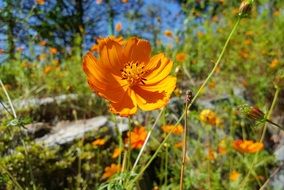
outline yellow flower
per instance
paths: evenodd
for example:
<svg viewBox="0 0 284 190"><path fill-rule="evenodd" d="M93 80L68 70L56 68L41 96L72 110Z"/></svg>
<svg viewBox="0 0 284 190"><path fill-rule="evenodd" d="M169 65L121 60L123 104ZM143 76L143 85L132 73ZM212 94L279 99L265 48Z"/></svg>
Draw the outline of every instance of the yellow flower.
<svg viewBox="0 0 284 190"><path fill-rule="evenodd" d="M275 58L276 59L273 59L269 66L272 70L273 69L278 66L280 62L279 61L279 60Z"/></svg>
<svg viewBox="0 0 284 190"><path fill-rule="evenodd" d="M93 146L101 146L105 144L106 143L106 139L102 138L98 139L97 139L94 141L92 143Z"/></svg>
<svg viewBox="0 0 284 190"><path fill-rule="evenodd" d="M122 30L122 24L123 23L119 22L115 25L115 29L118 33L119 32Z"/></svg>
<svg viewBox="0 0 284 190"><path fill-rule="evenodd" d="M107 167L104 169L104 173L101 178L103 180L109 178L115 174L119 172L120 172L121 168L120 165L115 164L111 164L111 165Z"/></svg>
<svg viewBox="0 0 284 190"><path fill-rule="evenodd" d="M230 181L237 181L239 179L240 175L240 173L235 170L234 170L231 172L230 173L229 177Z"/></svg>
<svg viewBox="0 0 284 190"><path fill-rule="evenodd" d="M173 38L173 34L172 31L168 30L165 30L164 33L165 36L171 38Z"/></svg>
<svg viewBox="0 0 284 190"><path fill-rule="evenodd" d="M151 47L148 41L133 37L128 40L125 45L119 43L111 38L101 39L98 44L98 57L96 57L89 51L85 56L83 62L83 68L86 74L90 88L100 96L108 100L110 107L110 111L121 116L129 116L135 114L139 108L145 111L155 110L163 107L167 104L172 93L176 85L176 77L168 75L171 71L173 63L161 53L152 57L150 55L151 51Z"/></svg>
<svg viewBox="0 0 284 190"><path fill-rule="evenodd" d="M238 151L242 153L256 153L262 150L264 146L263 143L259 142L254 142L250 140L242 140L238 139L240 140L235 140L233 143L233 148Z"/></svg>
<svg viewBox="0 0 284 190"><path fill-rule="evenodd" d="M112 156L113 159L116 158L121 154L122 150L121 148L115 148L113 153Z"/></svg>
<svg viewBox="0 0 284 190"><path fill-rule="evenodd" d="M187 58L187 54L186 54L182 52L180 54L179 52L176 56L176 60L180 62L186 61L184 60Z"/></svg>
<svg viewBox="0 0 284 190"><path fill-rule="evenodd" d="M183 133L183 126L181 125L176 125L178 126L172 125L165 125L161 127L164 133L170 133L168 132L172 131L172 134L179 135Z"/></svg>
<svg viewBox="0 0 284 190"><path fill-rule="evenodd" d="M206 109L202 110L202 111L199 116L200 120L205 123L217 126L221 124L221 121L219 117L217 117L216 113L209 109Z"/></svg>
<svg viewBox="0 0 284 190"><path fill-rule="evenodd" d="M133 131L127 133L127 137L126 142L128 143L130 139L131 148L136 149L140 149L142 147L147 136L147 132L145 128L145 127L140 126L133 128Z"/></svg>

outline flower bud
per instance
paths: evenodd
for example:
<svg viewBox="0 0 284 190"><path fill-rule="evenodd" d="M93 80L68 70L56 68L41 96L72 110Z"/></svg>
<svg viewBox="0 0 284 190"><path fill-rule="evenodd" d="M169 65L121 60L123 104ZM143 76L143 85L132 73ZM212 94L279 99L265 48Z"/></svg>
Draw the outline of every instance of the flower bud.
<svg viewBox="0 0 284 190"><path fill-rule="evenodd" d="M264 119L265 114L257 107L255 106L250 106L245 104L245 105L240 106L239 108L240 112L246 116L247 117L253 120L258 121Z"/></svg>
<svg viewBox="0 0 284 190"><path fill-rule="evenodd" d="M253 0L243 0L241 3L240 7L239 8L239 16L246 16L251 12Z"/></svg>

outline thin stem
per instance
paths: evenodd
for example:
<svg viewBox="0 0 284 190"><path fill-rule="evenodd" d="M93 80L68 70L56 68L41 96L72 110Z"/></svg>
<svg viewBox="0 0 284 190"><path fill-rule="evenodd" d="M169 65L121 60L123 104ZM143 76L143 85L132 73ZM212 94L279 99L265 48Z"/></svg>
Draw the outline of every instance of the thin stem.
<svg viewBox="0 0 284 190"><path fill-rule="evenodd" d="M267 116L265 117L268 121L269 123L269 120L276 105L277 100L279 95L280 89L281 88L276 87L276 89L272 103L268 112ZM267 128L267 123L265 123L263 128L262 133L260 140L260 142L263 142L266 132ZM278 126L277 124L276 126Z"/></svg>
<svg viewBox="0 0 284 190"><path fill-rule="evenodd" d="M180 190L181 190L185 189L183 188L184 184L183 182L185 166L186 159L187 147L187 125L188 109L188 101L186 101L185 111L184 126L183 142L183 146L182 161L181 169L180 174Z"/></svg>
<svg viewBox="0 0 284 190"><path fill-rule="evenodd" d="M228 44L237 28L238 24L239 25L241 18L239 16L231 32L228 37L220 54L212 70L207 77L203 83L200 87L197 92L188 106L188 110L189 109L197 98L204 87L208 82L210 78L211 78L218 67L226 49L227 49ZM134 182L139 179L144 172L157 155L163 146L170 136L174 129L174 127L167 135L160 145L159 146L153 155L146 164L140 171L137 176L133 179ZM176 123L176 125L180 123L185 114L185 110Z"/></svg>
<svg viewBox="0 0 284 190"><path fill-rule="evenodd" d="M20 140L24 148L25 154L26 158L27 156L27 161L29 169L31 180L33 186L33 190L36 190L34 175L33 176L32 168L30 162L29 156L26 145L23 139L20 136ZM12 117L14 117L14 119L17 119L17 116L13 105L9 95L1 79L0 80L0 84L5 94L5 95L7 98L13 114Z"/></svg>
<svg viewBox="0 0 284 190"><path fill-rule="evenodd" d="M0 83L3 90L7 98L11 108L14 118L16 119L17 117L16 113L11 100L9 95L1 79L0 78Z"/></svg>
<svg viewBox="0 0 284 190"><path fill-rule="evenodd" d="M270 176L260 188L259 190L264 190L267 185L272 178L279 172L282 167L283 167L284 163L282 163L279 167L274 170Z"/></svg>
<svg viewBox="0 0 284 190"><path fill-rule="evenodd" d="M143 144L143 146L142 146L138 155L132 168L131 173L134 172L135 169L140 159L148 141L152 133L152 132L156 126L156 125L160 118L164 110L165 109L162 109L156 119L149 132L148 133L146 138Z"/></svg>
<svg viewBox="0 0 284 190"><path fill-rule="evenodd" d="M0 167L9 177L15 185L19 190L23 190L23 188L21 186L9 171L7 170L6 169L4 166L0 165Z"/></svg>

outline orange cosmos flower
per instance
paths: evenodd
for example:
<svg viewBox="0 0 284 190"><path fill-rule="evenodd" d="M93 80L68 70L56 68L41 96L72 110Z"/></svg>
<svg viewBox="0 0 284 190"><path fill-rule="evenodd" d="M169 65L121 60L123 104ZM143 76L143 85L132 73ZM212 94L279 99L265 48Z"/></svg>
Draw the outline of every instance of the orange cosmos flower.
<svg viewBox="0 0 284 190"><path fill-rule="evenodd" d="M105 144L106 143L106 139L102 138L98 139L92 142L92 145L95 146L101 146Z"/></svg>
<svg viewBox="0 0 284 190"><path fill-rule="evenodd" d="M130 139L131 148L136 149L140 149L142 147L147 136L147 132L145 128L145 127L138 126L133 129L133 131L127 133L127 135L128 139L125 141L128 142L129 140Z"/></svg>
<svg viewBox="0 0 284 190"><path fill-rule="evenodd" d="M115 25L115 29L118 33L119 32L122 30L122 24L123 23L119 22Z"/></svg>
<svg viewBox="0 0 284 190"><path fill-rule="evenodd" d="M217 126L220 125L221 121L220 118L218 118L216 113L213 111L209 109L206 109L202 110L202 111L199 116L201 121L205 123Z"/></svg>
<svg viewBox="0 0 284 190"><path fill-rule="evenodd" d="M182 52L180 54L179 52L176 56L176 60L180 62L186 61L184 60L187 58L187 54L186 54Z"/></svg>
<svg viewBox="0 0 284 190"><path fill-rule="evenodd" d="M115 174L119 172L120 172L121 168L120 165L114 164L112 164L104 169L104 173L102 177L100 178L103 180L109 178Z"/></svg>
<svg viewBox="0 0 284 190"><path fill-rule="evenodd" d="M145 111L157 109L165 106L169 100L171 94L175 88L176 84L176 78L169 75L173 65L173 63L161 53L150 58L151 49L150 42L134 37L128 40L125 45L121 44L111 38L101 39L98 44L98 57L96 57L90 52L85 55L83 62L83 68L87 76L89 85L96 93L109 101L110 109L112 112L121 116L128 116L136 113L138 107Z"/></svg>
<svg viewBox="0 0 284 190"><path fill-rule="evenodd" d="M240 140L235 140L233 143L233 148L238 151L242 153L254 153L258 152L262 150L264 146L263 143L259 142L254 142L250 140L242 140L238 139Z"/></svg>
<svg viewBox="0 0 284 190"><path fill-rule="evenodd" d="M163 132L168 133L169 133L171 130L173 134L178 135L182 134L183 132L183 126L181 125L176 125L178 126L172 125L166 125L161 127L163 131Z"/></svg>
<svg viewBox="0 0 284 190"><path fill-rule="evenodd" d="M121 154L122 150L121 148L115 148L113 153L112 156L113 159L116 158Z"/></svg>
<svg viewBox="0 0 284 190"><path fill-rule="evenodd" d="M230 181L237 181L239 179L240 173L235 170L234 170L231 172L230 173L229 177Z"/></svg>

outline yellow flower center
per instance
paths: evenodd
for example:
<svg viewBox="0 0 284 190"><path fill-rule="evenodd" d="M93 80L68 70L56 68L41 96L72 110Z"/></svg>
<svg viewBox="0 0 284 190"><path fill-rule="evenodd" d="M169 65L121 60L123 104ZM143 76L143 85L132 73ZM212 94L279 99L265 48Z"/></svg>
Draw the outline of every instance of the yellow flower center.
<svg viewBox="0 0 284 190"><path fill-rule="evenodd" d="M123 80L127 80L130 86L133 86L139 83L145 84L146 79L142 77L145 75L144 64L140 64L137 62L128 62L121 71L122 78Z"/></svg>

